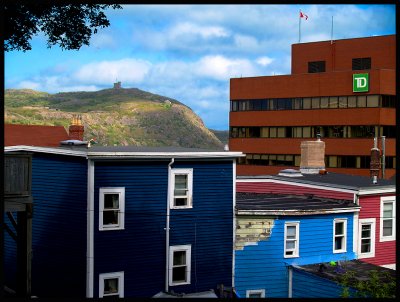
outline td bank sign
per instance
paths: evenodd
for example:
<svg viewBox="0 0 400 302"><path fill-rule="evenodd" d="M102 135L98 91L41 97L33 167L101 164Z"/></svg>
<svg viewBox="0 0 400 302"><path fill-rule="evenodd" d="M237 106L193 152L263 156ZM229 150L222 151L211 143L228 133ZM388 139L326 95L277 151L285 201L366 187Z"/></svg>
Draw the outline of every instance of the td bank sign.
<svg viewBox="0 0 400 302"><path fill-rule="evenodd" d="M368 92L369 90L369 74L367 73L363 73L361 74L353 74L353 92Z"/></svg>

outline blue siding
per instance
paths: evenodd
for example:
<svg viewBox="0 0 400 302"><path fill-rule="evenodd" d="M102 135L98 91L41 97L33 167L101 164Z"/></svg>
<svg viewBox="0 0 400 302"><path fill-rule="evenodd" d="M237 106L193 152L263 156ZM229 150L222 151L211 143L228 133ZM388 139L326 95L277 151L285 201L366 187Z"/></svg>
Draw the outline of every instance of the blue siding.
<svg viewBox="0 0 400 302"><path fill-rule="evenodd" d="M17 259L17 244L15 240L11 237L7 231L3 227L4 233L3 231L4 237L4 259L3 257L4 265L4 284L10 288L16 291L16 281ZM12 231L15 235L17 233L5 212L3 216L4 218L4 222ZM12 212L13 216L16 222L17 220L17 212Z"/></svg>
<svg viewBox="0 0 400 302"><path fill-rule="evenodd" d="M299 270L294 268L292 278L293 283L292 288L292 298L337 298L341 297L343 291L343 287L337 283L333 281L323 278L317 276L310 273ZM350 291L353 296L355 295L355 290L350 287Z"/></svg>
<svg viewBox="0 0 400 302"><path fill-rule="evenodd" d="M291 264L302 265L324 262L342 260L350 260L355 259L355 254L353 251L353 213L321 215L291 217L281 217L275 220L271 235L269 239L261 241L256 245L245 246L243 250L235 250L235 286L240 296L246 297L246 290L255 289L265 289L267 298L272 297L284 298L288 296L288 273L287 266ZM300 221L300 242L299 257L295 258L284 258L284 224L289 221ZM347 218L347 253L333 254L333 218Z"/></svg>
<svg viewBox="0 0 400 302"><path fill-rule="evenodd" d="M94 251L94 296L98 297L99 274L120 271L124 271L125 285L125 297L150 297L165 289L165 235L168 176L168 162L99 162L95 164L95 201L94 228L95 232ZM233 187L232 162L193 163L189 162L180 163L176 161L172 168L193 168L193 209L171 210L170 223L170 245L192 244L192 272L190 285L169 287L171 291L187 293L215 288L218 283L223 283L227 286L231 285L232 277L232 193ZM98 231L99 187L125 187L125 230Z"/></svg>
<svg viewBox="0 0 400 302"><path fill-rule="evenodd" d="M34 153L32 163L32 193L34 203L32 225L33 232L32 239L32 294L41 297L49 296L76 297L84 297L86 293L86 247L87 171L87 159L68 156L47 155Z"/></svg>

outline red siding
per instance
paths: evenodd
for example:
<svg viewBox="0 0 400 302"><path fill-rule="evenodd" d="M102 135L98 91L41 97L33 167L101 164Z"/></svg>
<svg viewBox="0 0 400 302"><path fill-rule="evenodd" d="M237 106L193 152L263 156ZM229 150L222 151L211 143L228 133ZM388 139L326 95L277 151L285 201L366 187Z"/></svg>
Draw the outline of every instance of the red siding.
<svg viewBox="0 0 400 302"><path fill-rule="evenodd" d="M392 264L396 263L396 240L383 242L380 242L380 199L381 195L375 195L373 196L361 196L359 202L361 209L359 215L359 219L370 218L376 218L376 223L375 230L376 228L375 241L375 257L371 258L364 258L359 260L376 265L383 265Z"/></svg>
<svg viewBox="0 0 400 302"><path fill-rule="evenodd" d="M339 199L349 200L353 200L354 194L352 193L340 192L332 190L326 189L309 188L309 187L277 183L272 181L270 182L256 182L258 181L250 182L242 182L238 179L236 183L236 188L237 192L248 192L261 193L292 194L296 195L313 194L320 197Z"/></svg>

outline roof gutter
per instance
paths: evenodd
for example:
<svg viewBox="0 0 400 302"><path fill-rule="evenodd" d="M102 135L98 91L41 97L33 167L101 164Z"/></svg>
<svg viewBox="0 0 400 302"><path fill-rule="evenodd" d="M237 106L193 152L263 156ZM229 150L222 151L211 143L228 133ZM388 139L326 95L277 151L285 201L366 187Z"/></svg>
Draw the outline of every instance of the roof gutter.
<svg viewBox="0 0 400 302"><path fill-rule="evenodd" d="M267 215L288 216L311 215L323 214L344 213L359 212L361 208L362 207L353 207L351 208L343 208L331 209L325 210L327 209L315 210L237 210L237 214L240 215L247 215L258 216Z"/></svg>

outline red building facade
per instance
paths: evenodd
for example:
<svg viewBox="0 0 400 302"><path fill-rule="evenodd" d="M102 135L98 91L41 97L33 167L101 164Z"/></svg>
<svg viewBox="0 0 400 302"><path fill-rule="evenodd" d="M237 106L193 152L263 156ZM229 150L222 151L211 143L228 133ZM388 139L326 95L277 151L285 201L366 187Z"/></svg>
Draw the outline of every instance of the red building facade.
<svg viewBox="0 0 400 302"><path fill-rule="evenodd" d="M396 156L395 151L396 124L395 113L395 93L396 35L382 36L307 43L292 44L292 70L290 75L266 76L243 78L231 78L230 83L230 100L231 106L229 118L230 127L229 150L246 152L246 158L238 159L237 175L246 175L277 174L282 169L300 167L300 143L306 139L316 138L318 134L326 144L325 162L327 170L332 172L370 176L370 151L373 146L373 137L377 138L379 142L378 146L382 151L383 143L385 151L384 176L380 172L380 177L391 178L395 173Z"/></svg>

